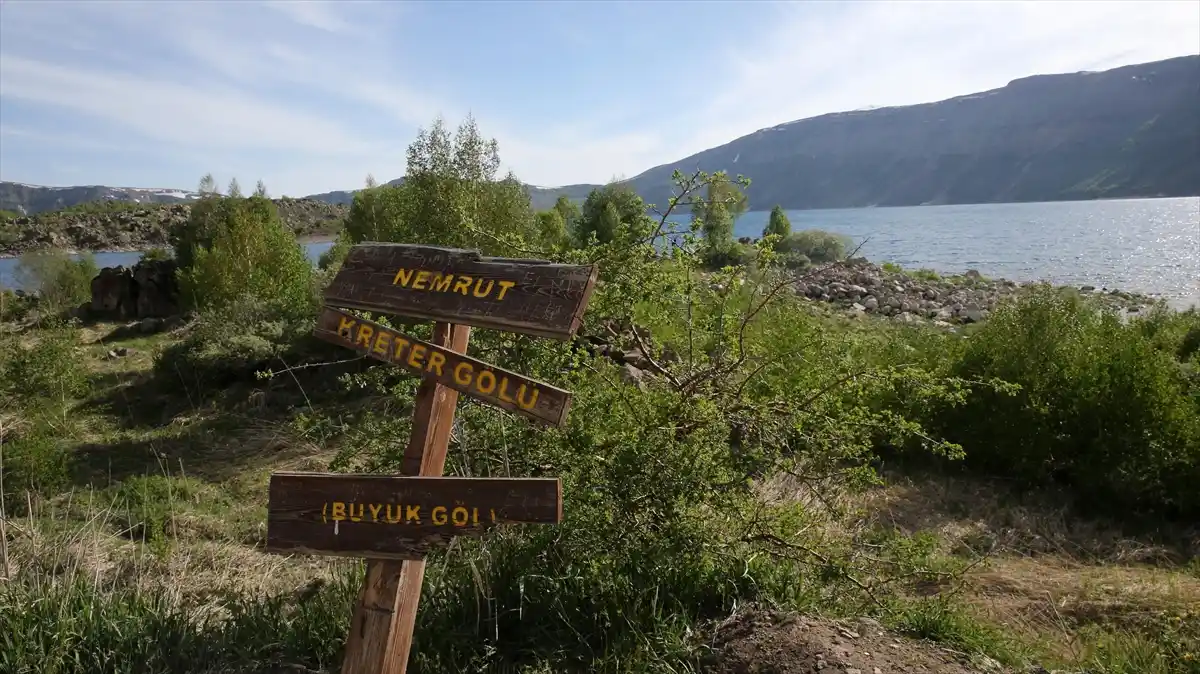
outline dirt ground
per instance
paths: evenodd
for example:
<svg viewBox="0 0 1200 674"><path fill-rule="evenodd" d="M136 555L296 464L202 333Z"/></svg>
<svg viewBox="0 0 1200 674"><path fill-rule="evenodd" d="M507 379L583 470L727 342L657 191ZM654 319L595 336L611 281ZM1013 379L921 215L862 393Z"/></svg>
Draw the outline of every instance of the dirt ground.
<svg viewBox="0 0 1200 674"><path fill-rule="evenodd" d="M1004 671L997 663L971 663L967 656L926 642L912 640L889 633L873 620L829 621L758 609L745 609L716 626L713 642L717 654L707 671L711 674L984 674Z"/></svg>

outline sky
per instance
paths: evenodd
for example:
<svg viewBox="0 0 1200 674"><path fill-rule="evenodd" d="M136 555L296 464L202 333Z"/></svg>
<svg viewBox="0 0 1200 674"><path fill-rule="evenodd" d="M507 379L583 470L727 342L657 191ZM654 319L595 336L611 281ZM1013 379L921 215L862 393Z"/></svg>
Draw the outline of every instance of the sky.
<svg viewBox="0 0 1200 674"><path fill-rule="evenodd" d="M622 2L472 0L425 2L190 0L0 0L0 179L42 185L100 185L194 189L204 173L249 187L262 178L272 194L296 196L361 187L369 174L383 182L403 175L407 144L439 115L453 128L470 113L484 136L497 138L503 167L534 186L595 183L626 177L780 123L831 112L933 101L994 88L1032 74L1098 70L1200 52L1200 1L1082 1L820 2L638 0Z"/></svg>

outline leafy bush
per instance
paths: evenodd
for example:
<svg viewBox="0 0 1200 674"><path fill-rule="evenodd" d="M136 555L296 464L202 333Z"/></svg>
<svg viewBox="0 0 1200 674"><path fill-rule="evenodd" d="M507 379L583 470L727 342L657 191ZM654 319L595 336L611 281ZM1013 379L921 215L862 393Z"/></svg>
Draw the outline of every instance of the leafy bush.
<svg viewBox="0 0 1200 674"><path fill-rule="evenodd" d="M171 251L164 248L159 248L155 247L143 252L139 260L145 262L162 261L171 259L172 255Z"/></svg>
<svg viewBox="0 0 1200 674"><path fill-rule="evenodd" d="M196 229L186 237L196 243L187 256L189 264L180 270L182 299L196 309L219 309L247 298L260 300L273 306L287 316L314 312L316 299L311 265L299 243L281 221L274 203L263 197L237 198L210 199L201 209L200 221L188 224Z"/></svg>
<svg viewBox="0 0 1200 674"><path fill-rule="evenodd" d="M315 314L298 314L289 306L252 297L241 297L226 305L206 310L199 315L185 338L160 352L155 361L156 373L169 378L180 378L189 385L218 386L241 380L253 380L260 369L280 366L278 358L289 351L296 343L308 343Z"/></svg>
<svg viewBox="0 0 1200 674"><path fill-rule="evenodd" d="M35 300L32 296L24 294L18 295L16 291L6 288L0 287L0 322L7 321L19 321L29 314L35 305Z"/></svg>
<svg viewBox="0 0 1200 674"><path fill-rule="evenodd" d="M537 214L537 223L539 234L539 243L549 250L557 250L565 247L568 241L566 224L560 211L556 209L551 209Z"/></svg>
<svg viewBox="0 0 1200 674"><path fill-rule="evenodd" d="M91 298L91 281L99 272L93 254L85 253L74 259L64 251L52 249L29 252L20 257L15 274L21 287L38 295L41 303L52 311L60 311L78 306Z"/></svg>
<svg viewBox="0 0 1200 674"><path fill-rule="evenodd" d="M356 193L345 228L351 242L375 241L425 244L477 249L486 254L511 255L520 251L527 242L537 241L539 236L528 194L522 183L511 174L499 176L500 163L496 141L482 137L473 119L468 117L452 136L440 117L427 129L421 129L408 150L406 176L403 184L378 186L370 179L367 188Z"/></svg>
<svg viewBox="0 0 1200 674"><path fill-rule="evenodd" d="M318 268L321 270L330 274L335 274L340 267L351 247L352 236L344 229L337 237L332 246L321 254L318 259Z"/></svg>
<svg viewBox="0 0 1200 674"><path fill-rule="evenodd" d="M23 513L27 502L26 491L41 495L52 495L57 493L69 482L71 453L60 432L61 419L56 420L40 410L33 414L30 422L15 433L8 429L3 443L3 508L9 513Z"/></svg>
<svg viewBox="0 0 1200 674"><path fill-rule="evenodd" d="M0 336L0 414L14 410L24 423L6 429L3 438L3 474L6 509L24 508L26 490L41 494L53 494L67 482L70 454L64 438L63 427L69 424L68 413L77 398L88 390L87 373L76 352L77 337L73 329L56 322L50 322L40 331L31 345L22 344L18 335Z"/></svg>
<svg viewBox="0 0 1200 674"><path fill-rule="evenodd" d="M27 409L53 404L61 405L81 395L88 390L87 372L77 353L78 337L74 330L62 322L46 322L31 345L22 345L16 335L0 337L0 393Z"/></svg>
<svg viewBox="0 0 1200 674"><path fill-rule="evenodd" d="M842 259L846 256L846 250L852 243L848 237L818 230L805 230L791 235L779 241L776 245L776 250L782 254L802 254L817 265Z"/></svg>
<svg viewBox="0 0 1200 674"><path fill-rule="evenodd" d="M977 390L960 409L940 411L931 422L967 449L968 463L981 469L1037 483L1052 479L1070 486L1090 505L1106 508L1155 510L1193 517L1200 513L1200 494L1193 487L1200 478L1200 379L1190 378L1177 360L1177 348L1156 346L1153 336L1169 326L1177 330L1180 346L1188 333L1175 324L1189 319L1140 318L1126 325L1114 314L1098 311L1085 301L1045 286L1033 289L1014 302L1002 305L966 343L950 370L967 379L995 377L1020 386L1014 395Z"/></svg>

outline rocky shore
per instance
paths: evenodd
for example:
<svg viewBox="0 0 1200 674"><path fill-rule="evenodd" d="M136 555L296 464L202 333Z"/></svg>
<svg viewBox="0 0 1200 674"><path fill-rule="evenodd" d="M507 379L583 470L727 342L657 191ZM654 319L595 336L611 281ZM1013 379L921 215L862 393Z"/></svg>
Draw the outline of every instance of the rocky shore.
<svg viewBox="0 0 1200 674"><path fill-rule="evenodd" d="M173 235L189 218L191 206L187 204L119 204L103 204L16 218L0 222L0 256L9 257L39 249L55 249L99 252L136 251L169 246ZM273 200L283 221L300 237L328 236L340 231L349 207L307 199L282 198Z"/></svg>
<svg viewBox="0 0 1200 674"><path fill-rule="evenodd" d="M1038 283L985 278L978 271L968 270L965 274L944 276L925 270L914 272L876 265L863 258L855 258L802 274L796 288L797 294L815 302L830 303L852 317L875 315L906 323L930 321L944 327L984 321L1002 300L1024 288ZM1082 294L1094 295L1107 307L1132 313L1154 304L1155 300L1149 296L1112 289L1083 286L1077 289Z"/></svg>

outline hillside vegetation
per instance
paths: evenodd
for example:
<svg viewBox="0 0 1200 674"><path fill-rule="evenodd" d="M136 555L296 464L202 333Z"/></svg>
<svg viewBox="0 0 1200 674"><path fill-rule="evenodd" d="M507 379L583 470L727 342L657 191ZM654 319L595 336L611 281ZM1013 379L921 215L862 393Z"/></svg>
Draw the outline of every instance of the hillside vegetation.
<svg viewBox="0 0 1200 674"><path fill-rule="evenodd" d="M499 150L468 121L454 133L437 121L414 140L403 185L369 185L356 194L337 244L311 268L271 199L204 193L174 238L187 322L171 331L67 321L46 301L5 296L0 364L4 576L0 584L0 671L23 673L336 671L363 575L360 561L264 554L266 483L271 470L397 471L417 382L393 367L353 355L311 337L320 292L353 244L370 240L468 247L493 255L598 264L600 277L579 339L564 342L473 329L471 354L575 393L566 426L549 429L467 400L460 401L445 472L465 476L560 476L565 518L561 526L510 526L477 539L460 539L428 560L411 672L919 672L948 674L1041 671L1040 666L1110 674L1200 673L1200 544L1200 313L1154 308L1126 320L1081 293L1035 284L1001 297L985 319L945 328L838 310L807 296L822 277L850 267L843 241L822 232L794 232L780 209L755 245L733 241L730 223L754 186L719 173L676 173L674 195L651 217L642 199L621 184L597 188L580 204L564 199L539 213L515 176L498 176ZM71 261L38 265L42 288L74 288ZM432 326L420 322L403 330L428 340Z"/></svg>

